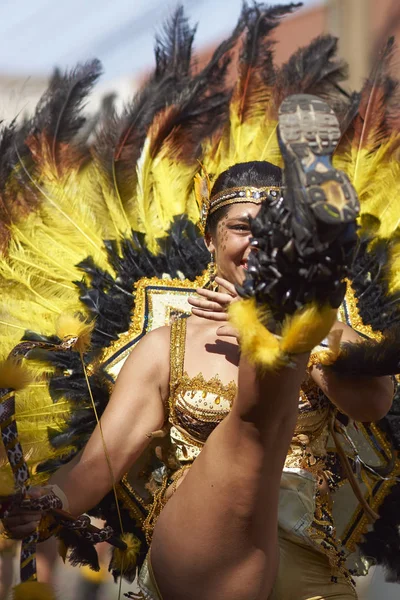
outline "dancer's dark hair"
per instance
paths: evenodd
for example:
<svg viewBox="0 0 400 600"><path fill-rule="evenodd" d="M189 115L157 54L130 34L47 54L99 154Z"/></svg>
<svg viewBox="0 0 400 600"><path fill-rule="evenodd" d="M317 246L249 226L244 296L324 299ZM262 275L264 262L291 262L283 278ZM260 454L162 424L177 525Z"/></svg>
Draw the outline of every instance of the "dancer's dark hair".
<svg viewBox="0 0 400 600"><path fill-rule="evenodd" d="M282 183L282 169L266 161L250 161L252 162L239 163L234 165L220 174L214 183L211 193L211 197L225 189L248 186L255 187L280 186ZM207 219L206 232L211 234L215 233L218 222L223 218L229 209L229 205L217 210Z"/></svg>

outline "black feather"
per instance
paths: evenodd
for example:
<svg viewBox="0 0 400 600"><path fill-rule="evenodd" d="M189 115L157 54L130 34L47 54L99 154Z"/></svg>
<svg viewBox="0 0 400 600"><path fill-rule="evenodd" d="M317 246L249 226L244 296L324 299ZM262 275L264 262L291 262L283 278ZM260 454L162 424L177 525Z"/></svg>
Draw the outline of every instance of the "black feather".
<svg viewBox="0 0 400 600"><path fill-rule="evenodd" d="M101 63L96 59L80 65L69 72L61 73L57 68L51 79L47 90L40 100L34 117L31 124L32 133L45 132L53 142L53 160L57 163L57 147L59 143L72 141L86 121L82 115L82 110L89 94L102 72Z"/></svg>
<svg viewBox="0 0 400 600"><path fill-rule="evenodd" d="M195 30L189 27L181 7L166 25L163 37L159 37L156 52L157 65L154 73L142 90L126 108L120 118L115 114L99 134L94 146L94 153L108 179L110 188L118 194L123 204L131 199L136 183L136 164L141 152L150 126L158 115L160 126L157 136L152 140L151 155L155 156L167 138L171 148L176 154L197 165L196 161L203 139L211 135L226 120L229 94L225 87L225 78L230 58L230 52L244 27L244 23L240 21L231 36L219 46L206 66L197 74L192 74L191 59L192 44Z"/></svg>
<svg viewBox="0 0 400 600"><path fill-rule="evenodd" d="M185 15L183 6L178 6L175 12L165 25L160 34L156 36L155 53L156 63L155 78L158 80L168 74L172 73L179 81L183 78L189 76L191 72L192 50L197 27L190 27L188 19Z"/></svg>
<svg viewBox="0 0 400 600"><path fill-rule="evenodd" d="M348 94L340 88L339 84L347 78L348 65L336 57L338 40L330 35L324 35L316 38L309 45L299 49L281 68L277 76L277 94L279 103L288 95L302 93L315 94L323 98L330 103L335 112L343 112L342 102L347 109L349 102Z"/></svg>
<svg viewBox="0 0 400 600"><path fill-rule="evenodd" d="M347 342L341 345L341 350L339 355L335 362L327 368L333 371L339 375L354 377L362 376L373 377L400 374L400 324L398 324L391 329L386 331L384 337L381 341L372 340L364 340L357 343L351 343Z"/></svg>
<svg viewBox="0 0 400 600"><path fill-rule="evenodd" d="M93 544L84 538L77 532L63 526L56 536L63 542L68 551L68 558L72 566L83 566L88 565L93 571L99 571L100 567L97 552Z"/></svg>
<svg viewBox="0 0 400 600"><path fill-rule="evenodd" d="M240 57L241 63L248 69L259 69L263 73L265 82L270 83L274 83L273 54L272 52L275 42L271 37L271 33L280 24L280 18L291 13L303 5L300 3L294 3L283 5L282 4L271 6L261 3L254 3L250 7L244 2L241 19L246 23L247 28L247 32Z"/></svg>
<svg viewBox="0 0 400 600"><path fill-rule="evenodd" d="M178 7L171 19L166 22L162 33L157 37L155 51L156 65L154 72L140 91L125 108L120 116L115 112L103 124L93 145L93 151L104 171L108 176L111 187L120 187L122 181L127 178L130 186L133 181L129 175L137 161L149 127L157 113L172 102L172 98L182 91L190 78L192 45L196 28L190 29L182 7ZM121 171L121 163L129 162L128 169Z"/></svg>
<svg viewBox="0 0 400 600"><path fill-rule="evenodd" d="M9 125L2 127L0 134L0 254L6 252L10 236L9 226L25 217L32 210L36 208L38 201L36 196L31 189L24 171L19 168L21 159L27 165L29 160L29 151L25 144L26 130L25 125L17 125L16 121L12 121Z"/></svg>

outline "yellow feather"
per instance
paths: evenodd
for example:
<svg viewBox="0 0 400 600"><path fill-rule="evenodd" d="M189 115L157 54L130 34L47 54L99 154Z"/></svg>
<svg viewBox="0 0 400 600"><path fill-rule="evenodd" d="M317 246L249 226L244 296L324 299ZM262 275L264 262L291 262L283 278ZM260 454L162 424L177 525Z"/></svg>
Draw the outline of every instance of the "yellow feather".
<svg viewBox="0 0 400 600"><path fill-rule="evenodd" d="M345 152L335 154L333 162L336 168L346 172L355 188L360 199L360 215L373 215L381 225L377 231L371 231L371 235L383 238L391 237L399 225L400 203L400 167L397 155L400 135L396 134L391 136L386 142L382 143L377 150L372 152L365 148L360 149L352 147Z"/></svg>
<svg viewBox="0 0 400 600"><path fill-rule="evenodd" d="M89 323L83 320L77 315L65 314L61 314L58 319L56 325L56 332L59 338L64 339L73 338L77 338L77 340L74 344L74 346L79 352L83 353L87 351L90 345L92 332L94 327L94 322Z"/></svg>
<svg viewBox="0 0 400 600"><path fill-rule="evenodd" d="M374 176L368 197L364 201L362 205L362 213L370 214L380 220L380 226L376 235L382 238L390 238L399 227L400 223L400 162L392 160L388 165L383 165Z"/></svg>
<svg viewBox="0 0 400 600"><path fill-rule="evenodd" d="M28 581L20 584L13 588L12 597L13 600L55 600L55 596L52 589L50 585L45 583L41 583L36 581Z"/></svg>
<svg viewBox="0 0 400 600"><path fill-rule="evenodd" d="M115 548L113 552L113 556L111 564L111 568L123 573L126 569L130 571L135 568L140 550L141 547L141 543L139 539L131 533L125 533L121 535L121 539L128 547L124 550L120 550L119 548Z"/></svg>
<svg viewBox="0 0 400 600"><path fill-rule="evenodd" d="M110 189L109 180L101 171L94 168L90 176L92 179L90 189L97 194L101 194L104 200L104 203L107 210L108 216L106 220L109 225L108 231L104 231L105 222L103 226L103 231L104 239L118 239L122 237L128 237L132 228L132 225L124 208L115 187Z"/></svg>
<svg viewBox="0 0 400 600"><path fill-rule="evenodd" d="M278 337L271 333L263 324L268 318L268 310L257 308L254 298L231 304L229 311L229 316L233 325L239 332L239 337L243 353L252 363L268 369L274 369L288 362L288 355L309 352L327 336L336 318L336 310L329 307L320 308L316 306L308 306L294 315L287 317L283 326L282 335Z"/></svg>
<svg viewBox="0 0 400 600"><path fill-rule="evenodd" d="M14 390L20 390L27 386L32 380L32 375L26 367L17 363L15 359L11 358L0 363L0 388L10 388Z"/></svg>
<svg viewBox="0 0 400 600"><path fill-rule="evenodd" d="M197 222L199 213L193 192L193 182L195 174L199 167L199 164L186 164L182 161L177 161L170 157L168 140L155 158L150 154L152 132L150 131L143 147L142 152L137 164L137 184L136 193L130 204L130 219L134 229L145 234L147 247L154 253L159 249L156 240L165 236L175 216L185 213L192 220Z"/></svg>
<svg viewBox="0 0 400 600"><path fill-rule="evenodd" d="M229 317L232 324L239 332L240 345L243 353L252 364L261 365L267 368L274 368L279 360L280 354L280 343L278 338L270 332L261 322L261 318L266 319L268 313L266 310L262 312L257 308L254 298L233 303L229 308Z"/></svg>
<svg viewBox="0 0 400 600"><path fill-rule="evenodd" d="M336 319L337 311L329 306L319 307L316 305L311 305L286 318L282 330L281 348L284 353L291 354L297 354L309 352L323 340L329 333L332 326Z"/></svg>
<svg viewBox="0 0 400 600"><path fill-rule="evenodd" d="M150 174L152 159L150 151L151 149L151 132L146 139L139 159L136 166L137 178L137 183L135 203L135 211L131 211L134 218L134 229L145 233L149 228L149 222L157 223L158 219L155 204L151 202L152 191Z"/></svg>
<svg viewBox="0 0 400 600"><path fill-rule="evenodd" d="M388 290L390 294L394 294L400 292L400 243L396 242L393 246L390 251L389 261L388 268Z"/></svg>
<svg viewBox="0 0 400 600"><path fill-rule="evenodd" d="M45 483L50 475L37 472L37 467L41 462L67 455L73 447L64 448L60 450L53 448L49 441L49 428L60 433L71 412L71 404L66 400L60 400L54 403L49 393L49 377L54 371L54 367L30 360L27 368L16 365L14 361L3 361L3 367L0 371L0 387L18 388L15 397L15 413L22 450L30 472L30 484L37 485ZM0 493L12 493L13 487L13 480L12 475L4 450L0 454Z"/></svg>
<svg viewBox="0 0 400 600"><path fill-rule="evenodd" d="M21 167L42 201L40 207L43 212L47 213L47 217L58 221L59 225L69 226L72 232L95 250L102 250L102 238L98 234L94 226L96 214L91 203L85 201L83 197L82 176L76 169L71 169L62 176L58 176L53 167L51 159L47 154L48 149L44 143L41 149L42 154L41 161L40 177L33 178L20 158Z"/></svg>
<svg viewBox="0 0 400 600"><path fill-rule="evenodd" d="M230 108L230 120L229 124L218 138L207 142L204 146L204 166L207 172L216 176L238 162L257 161L267 161L278 166L283 166L276 133L277 121L273 116L273 107L261 114L256 113L251 119L241 122L238 113L238 107L234 102Z"/></svg>

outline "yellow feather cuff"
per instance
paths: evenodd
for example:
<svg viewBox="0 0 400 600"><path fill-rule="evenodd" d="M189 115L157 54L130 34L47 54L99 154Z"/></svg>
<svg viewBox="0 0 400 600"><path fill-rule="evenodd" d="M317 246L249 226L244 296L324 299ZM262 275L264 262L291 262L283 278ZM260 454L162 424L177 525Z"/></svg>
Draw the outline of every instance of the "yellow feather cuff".
<svg viewBox="0 0 400 600"><path fill-rule="evenodd" d="M234 303L229 307L229 315L232 325L238 330L242 351L251 363L271 370L290 362L290 355L309 352L327 336L336 318L336 311L330 307L319 307L315 305L308 306L291 316L287 317L284 323L281 336L275 336L262 324L268 320L268 310L264 308L257 308L254 298Z"/></svg>
<svg viewBox="0 0 400 600"><path fill-rule="evenodd" d="M297 354L309 352L323 340L329 333L336 319L337 311L329 306L319 307L316 305L309 305L297 312L293 315L286 318L283 326L282 333L281 350L287 354Z"/></svg>
<svg viewBox="0 0 400 600"><path fill-rule="evenodd" d="M239 331L239 335L242 352L252 364L261 365L268 369L275 368L279 362L281 357L280 344L280 340L265 327L262 322L267 320L268 314L268 310L257 308L254 298L233 303L229 308L229 315L232 325Z"/></svg>

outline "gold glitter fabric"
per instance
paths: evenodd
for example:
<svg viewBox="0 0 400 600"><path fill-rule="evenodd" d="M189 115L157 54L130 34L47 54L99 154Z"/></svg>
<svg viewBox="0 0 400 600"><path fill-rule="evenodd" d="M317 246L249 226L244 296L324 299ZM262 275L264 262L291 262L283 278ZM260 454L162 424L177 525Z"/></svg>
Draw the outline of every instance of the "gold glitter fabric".
<svg viewBox="0 0 400 600"><path fill-rule="evenodd" d="M170 434L172 443L176 448L176 455L180 462L190 461L196 458L209 435L230 411L236 392L236 385L234 381L227 385L223 385L218 376L206 381L201 373L191 378L184 370L184 359L186 335L186 319L182 318L175 321L171 326L171 355L170 394L168 410L168 416L171 427Z"/></svg>

